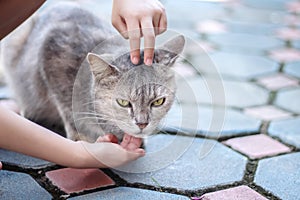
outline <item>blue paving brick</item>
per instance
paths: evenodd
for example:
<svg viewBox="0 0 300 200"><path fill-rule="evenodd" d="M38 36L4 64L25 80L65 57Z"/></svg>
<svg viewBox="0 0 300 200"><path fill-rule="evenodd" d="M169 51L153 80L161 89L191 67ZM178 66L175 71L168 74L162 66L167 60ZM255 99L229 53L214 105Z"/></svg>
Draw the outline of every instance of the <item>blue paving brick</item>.
<svg viewBox="0 0 300 200"><path fill-rule="evenodd" d="M166 9L167 16L173 16L168 18L168 28L172 29L187 28L192 29L197 21L210 18L214 18L221 15L225 13L225 10L222 4L217 4L195 1L191 1L187 3L183 1L177 0L175 1L168 1L164 2L164 5Z"/></svg>
<svg viewBox="0 0 300 200"><path fill-rule="evenodd" d="M295 77L300 78L300 62L295 62L287 64L284 68L284 72Z"/></svg>
<svg viewBox="0 0 300 200"><path fill-rule="evenodd" d="M146 156L132 163L128 164L125 168L126 170L130 170L134 173L123 172L115 170L118 175L130 183L141 183L156 186L176 188L180 190L194 190L206 188L218 185L233 183L233 182L242 180L247 159L236 152L215 141L196 138L194 141L192 138L181 136L157 135L151 137L146 143ZM149 171L144 173L135 173L139 170ZM192 144L186 148L186 144ZM150 171L150 169L158 169L156 170Z"/></svg>
<svg viewBox="0 0 300 200"><path fill-rule="evenodd" d="M298 41L293 41L292 45L297 48L300 49L300 40L296 40Z"/></svg>
<svg viewBox="0 0 300 200"><path fill-rule="evenodd" d="M186 103L202 103L212 105L212 104L219 105L226 103L227 106L242 108L250 106L262 105L267 103L268 99L268 91L252 83L239 81L229 81L225 80L223 81L207 78L208 79L194 78L186 81L182 81L182 80L177 83L178 87L176 95L179 102ZM225 92L225 103L223 98Z"/></svg>
<svg viewBox="0 0 300 200"><path fill-rule="evenodd" d="M283 47L284 43L284 42L272 37L255 35L248 34L230 33L222 33L224 34L212 35L209 36L209 40L213 42L220 47L221 50L223 51L235 53L242 53L248 55L252 55L263 54L265 50L266 51L271 49Z"/></svg>
<svg viewBox="0 0 300 200"><path fill-rule="evenodd" d="M262 23L258 24L256 23L252 23L240 22L232 20L225 20L224 22L230 32L237 33L245 33L255 35L267 35L274 34L274 32L278 29L282 27L283 26L278 24Z"/></svg>
<svg viewBox="0 0 300 200"><path fill-rule="evenodd" d="M1 149L0 150L0 161L9 163L10 164L25 168L30 168L37 169L53 165L55 164L46 161L28 156L18 153Z"/></svg>
<svg viewBox="0 0 300 200"><path fill-rule="evenodd" d="M21 200L26 199L35 200L39 200L44 199L42 200L52 199L51 195L36 182L35 181L32 177L26 174L14 172L10 172L5 170L0 170L0 199L3 200Z"/></svg>
<svg viewBox="0 0 300 200"><path fill-rule="evenodd" d="M7 99L11 97L11 93L9 89L7 88L9 87L0 87L0 99Z"/></svg>
<svg viewBox="0 0 300 200"><path fill-rule="evenodd" d="M251 23L256 24L260 24L260 23L264 24L268 23L273 24L277 24L280 22L284 22L284 18L286 17L286 13L284 12L278 11L274 12L274 10L269 10L259 9L247 6L240 6L236 9L232 9L230 16L228 18L235 21L240 22Z"/></svg>
<svg viewBox="0 0 300 200"><path fill-rule="evenodd" d="M255 179L255 183L282 199L287 200L294 200L299 199L300 193L299 187L300 183L299 179L300 175L300 153L291 153L293 154L284 155L276 157L265 159L259 162L257 170Z"/></svg>
<svg viewBox="0 0 300 200"><path fill-rule="evenodd" d="M227 136L235 136L241 134L259 132L261 121L245 115L239 111L227 108L226 111L219 108L214 109L210 107L191 105L187 105L183 104L179 106L175 104L169 112L166 118L162 122L162 129L167 131L176 132L178 131L187 133L192 133L196 132L198 136L199 135L211 137L215 138Z"/></svg>
<svg viewBox="0 0 300 200"><path fill-rule="evenodd" d="M98 192L76 197L69 199L76 200L92 200L96 199L103 200L140 200L144 199L159 200L188 200L189 198L184 196L173 194L166 193L147 190L123 187L117 187L119 188L115 188Z"/></svg>
<svg viewBox="0 0 300 200"><path fill-rule="evenodd" d="M300 117L296 117L298 118L289 119L281 121L272 122L269 127L269 131L268 129L270 135L273 136L280 138L283 141L287 143L295 146L299 148L300 148L300 133L299 131Z"/></svg>
<svg viewBox="0 0 300 200"><path fill-rule="evenodd" d="M300 97L300 88L295 88L297 89L283 90L277 93L277 98L276 96L275 104L279 106L292 112L300 114L300 105L299 101Z"/></svg>
<svg viewBox="0 0 300 200"><path fill-rule="evenodd" d="M267 0L242 0L242 3L246 5L247 6L254 8L262 9L273 10L279 10L284 11L286 8L286 3L293 1L294 0L271 0L273 1Z"/></svg>
<svg viewBox="0 0 300 200"><path fill-rule="evenodd" d="M279 64L273 61L261 56L250 56L238 54L233 54L221 52L217 52L212 54L211 57L217 68L224 78L226 76L237 78L235 79L250 79L258 76L263 74L272 73L278 70L279 68ZM202 70L205 70L205 66L204 69Z"/></svg>

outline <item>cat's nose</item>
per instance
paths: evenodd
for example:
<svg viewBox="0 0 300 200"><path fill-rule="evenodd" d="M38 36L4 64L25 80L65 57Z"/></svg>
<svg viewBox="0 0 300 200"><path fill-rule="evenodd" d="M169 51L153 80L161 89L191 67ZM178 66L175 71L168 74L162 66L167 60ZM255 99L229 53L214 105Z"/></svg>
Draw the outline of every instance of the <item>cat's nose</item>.
<svg viewBox="0 0 300 200"><path fill-rule="evenodd" d="M136 123L136 124L140 129L144 129L148 124L149 123Z"/></svg>

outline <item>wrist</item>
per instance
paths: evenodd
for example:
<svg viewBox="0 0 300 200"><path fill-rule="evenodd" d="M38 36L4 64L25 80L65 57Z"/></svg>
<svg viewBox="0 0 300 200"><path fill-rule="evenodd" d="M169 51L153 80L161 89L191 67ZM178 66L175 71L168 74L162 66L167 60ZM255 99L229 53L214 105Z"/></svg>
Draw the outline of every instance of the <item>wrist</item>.
<svg viewBox="0 0 300 200"><path fill-rule="evenodd" d="M73 167L76 168L102 168L106 167L91 154L93 153L89 151L89 148L93 146L94 144L83 141L77 141L72 145L74 146L73 149L74 154L73 157L74 157L73 162Z"/></svg>

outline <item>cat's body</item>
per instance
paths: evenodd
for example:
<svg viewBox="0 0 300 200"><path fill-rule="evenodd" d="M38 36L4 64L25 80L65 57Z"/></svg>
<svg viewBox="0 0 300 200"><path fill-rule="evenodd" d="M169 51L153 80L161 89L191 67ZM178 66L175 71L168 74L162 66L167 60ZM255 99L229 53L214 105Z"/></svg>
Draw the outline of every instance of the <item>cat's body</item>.
<svg viewBox="0 0 300 200"><path fill-rule="evenodd" d="M121 137L124 132L137 136L152 133L161 119L169 109L173 101L175 89L174 77L168 65L173 63L177 55L163 50L156 52L156 65L149 67L144 65L136 66L130 63L129 54L118 55L119 50L128 45L127 43L119 40L113 40L105 46L105 54L99 55L89 54L87 63L86 56L96 45L113 35L110 26L88 12L81 9L77 6L69 3L64 3L35 16L33 20L19 29L4 42L3 49L4 64L8 83L21 110L22 115L32 120L49 124L60 124L64 126L69 139L81 139L93 141L102 133L113 133ZM175 52L179 53L183 47L184 41L181 36L175 43L181 42ZM163 106L154 106L153 102L162 99ZM83 135L78 135L77 130ZM165 66L158 64L163 62ZM124 106L126 101L128 105ZM103 131L99 129L100 125Z"/></svg>

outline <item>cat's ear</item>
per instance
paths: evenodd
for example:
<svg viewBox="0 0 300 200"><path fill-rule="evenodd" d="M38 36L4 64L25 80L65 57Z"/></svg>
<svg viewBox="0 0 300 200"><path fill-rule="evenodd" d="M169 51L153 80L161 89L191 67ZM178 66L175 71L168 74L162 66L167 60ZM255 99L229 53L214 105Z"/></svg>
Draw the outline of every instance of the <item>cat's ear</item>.
<svg viewBox="0 0 300 200"><path fill-rule="evenodd" d="M87 58L88 62L90 66L91 72L93 73L95 77L100 76L104 76L111 75L117 73L118 73L118 69L110 63L111 57L110 55L102 55L100 56L93 53L88 53Z"/></svg>
<svg viewBox="0 0 300 200"><path fill-rule="evenodd" d="M155 51L154 59L153 62L169 66L173 64L175 64L174 63L184 48L185 40L183 35L179 35L171 39L165 43L160 47L158 47Z"/></svg>

